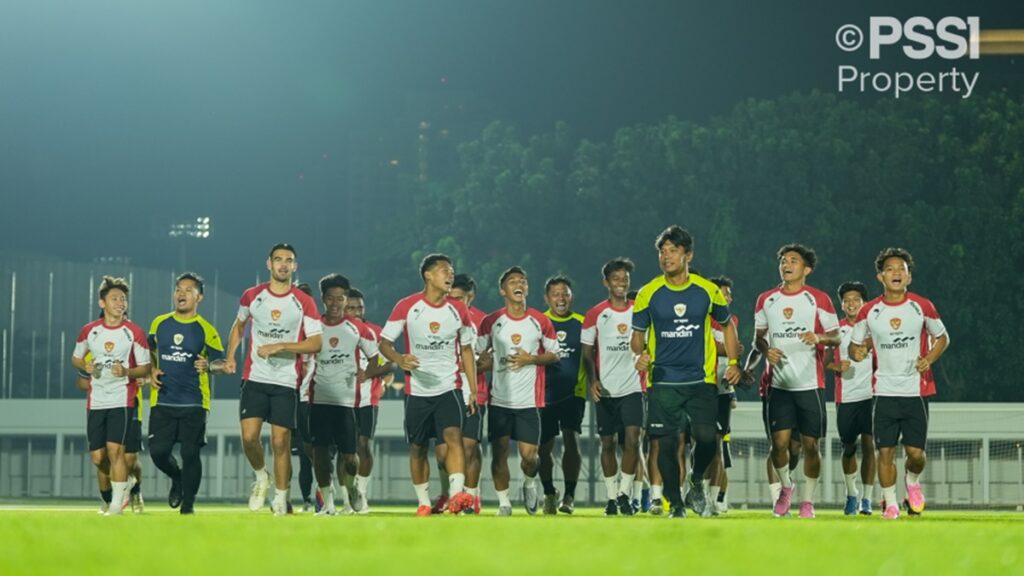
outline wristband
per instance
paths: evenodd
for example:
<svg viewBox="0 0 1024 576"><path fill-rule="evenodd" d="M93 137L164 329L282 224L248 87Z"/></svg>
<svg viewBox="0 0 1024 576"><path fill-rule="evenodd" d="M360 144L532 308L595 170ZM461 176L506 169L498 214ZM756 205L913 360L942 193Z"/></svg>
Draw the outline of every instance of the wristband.
<svg viewBox="0 0 1024 576"><path fill-rule="evenodd" d="M729 358L727 366L738 366L738 359L730 359Z"/></svg>

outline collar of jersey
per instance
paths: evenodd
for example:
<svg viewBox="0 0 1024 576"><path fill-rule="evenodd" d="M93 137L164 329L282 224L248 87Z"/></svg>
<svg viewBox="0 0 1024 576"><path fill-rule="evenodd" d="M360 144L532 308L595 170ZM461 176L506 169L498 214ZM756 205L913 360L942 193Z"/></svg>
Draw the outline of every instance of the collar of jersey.
<svg viewBox="0 0 1024 576"><path fill-rule="evenodd" d="M887 306L893 307L902 305L906 303L910 298L910 293L911 292L907 291L904 296L902 300L898 302L891 303L885 300L884 293L881 298L881 302Z"/></svg>
<svg viewBox="0 0 1024 576"><path fill-rule="evenodd" d="M570 312L569 316L563 317L558 316L549 308L545 313L549 318L556 321L563 322L571 320L574 318L574 315Z"/></svg>
<svg viewBox="0 0 1024 576"><path fill-rule="evenodd" d="M423 303L432 308L437 309L443 308L448 302L448 296L444 296L439 304L434 304L429 301L426 297L426 293L420 292L420 299Z"/></svg>
<svg viewBox="0 0 1024 576"><path fill-rule="evenodd" d="M183 318L178 315L176 311L172 313L172 318L177 322L183 324L191 323L196 322L200 319L198 313L191 318Z"/></svg>
<svg viewBox="0 0 1024 576"><path fill-rule="evenodd" d="M694 284L693 279L693 274L691 273L687 275L688 281L683 285L674 285L669 283L665 275L662 276L662 285L668 289L674 291L683 291L687 289Z"/></svg>
<svg viewBox="0 0 1024 576"><path fill-rule="evenodd" d="M627 299L626 304L623 308L616 308L612 303L610 299L605 300L608 304L609 309L618 312L627 312L630 308L630 300Z"/></svg>
<svg viewBox="0 0 1024 576"><path fill-rule="evenodd" d="M336 323L332 324L327 321L325 317L321 317L322 325L327 326L334 327L342 324L351 317L348 315L343 315L341 319Z"/></svg>

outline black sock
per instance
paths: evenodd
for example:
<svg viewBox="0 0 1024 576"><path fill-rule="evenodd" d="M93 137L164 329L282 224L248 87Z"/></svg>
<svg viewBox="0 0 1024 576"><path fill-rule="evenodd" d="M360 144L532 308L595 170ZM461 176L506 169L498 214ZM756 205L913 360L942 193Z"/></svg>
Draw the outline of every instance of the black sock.
<svg viewBox="0 0 1024 576"><path fill-rule="evenodd" d="M724 502L726 497L726 493L725 491L721 491L718 496L717 499L718 502Z"/></svg>
<svg viewBox="0 0 1024 576"><path fill-rule="evenodd" d="M136 483L135 484L130 491L131 495L136 495L140 494L141 490L141 479L137 479Z"/></svg>
<svg viewBox="0 0 1024 576"><path fill-rule="evenodd" d="M577 481L565 481L565 496L574 500L575 498L575 493L577 485Z"/></svg>
<svg viewBox="0 0 1024 576"><path fill-rule="evenodd" d="M542 480L543 491L545 495L552 495L556 493L556 489L553 480L547 479L549 480Z"/></svg>
<svg viewBox="0 0 1024 576"><path fill-rule="evenodd" d="M112 489L108 490L100 490L101 499L107 504L110 504L112 500Z"/></svg>

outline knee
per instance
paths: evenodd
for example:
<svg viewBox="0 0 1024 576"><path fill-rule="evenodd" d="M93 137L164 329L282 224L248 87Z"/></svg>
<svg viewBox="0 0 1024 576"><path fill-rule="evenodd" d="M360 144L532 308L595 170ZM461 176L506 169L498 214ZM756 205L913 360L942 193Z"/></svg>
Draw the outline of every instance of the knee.
<svg viewBox="0 0 1024 576"><path fill-rule="evenodd" d="M715 444L716 434L716 428L712 425L704 425L698 426L694 425L692 431L693 441L698 445L702 445L706 446Z"/></svg>
<svg viewBox="0 0 1024 576"><path fill-rule="evenodd" d="M200 447L195 445L191 445L181 444L181 456L184 461L198 461L200 458Z"/></svg>
<svg viewBox="0 0 1024 576"><path fill-rule="evenodd" d="M272 446L275 454L281 454L290 453L291 449L291 440L288 434L277 434L272 439Z"/></svg>
<svg viewBox="0 0 1024 576"><path fill-rule="evenodd" d="M100 450L90 452L90 456L93 464L97 467L104 467L105 465L109 465L105 451Z"/></svg>
<svg viewBox="0 0 1024 576"><path fill-rule="evenodd" d="M242 440L245 445L250 446L257 446L261 443L261 438L260 429L254 430L243 430L242 435Z"/></svg>
<svg viewBox="0 0 1024 576"><path fill-rule="evenodd" d="M845 458L853 458L856 454L856 444L852 443L848 444L843 444L843 448L842 457Z"/></svg>
<svg viewBox="0 0 1024 576"><path fill-rule="evenodd" d="M427 449L425 445L411 444L409 450L411 458L415 460L425 460L427 457Z"/></svg>

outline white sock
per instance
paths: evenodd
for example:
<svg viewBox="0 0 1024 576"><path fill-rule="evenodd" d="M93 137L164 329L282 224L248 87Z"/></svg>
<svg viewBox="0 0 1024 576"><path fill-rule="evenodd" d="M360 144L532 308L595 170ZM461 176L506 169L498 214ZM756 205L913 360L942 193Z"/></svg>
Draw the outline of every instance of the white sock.
<svg viewBox="0 0 1024 576"><path fill-rule="evenodd" d="M325 486L318 486L324 501L325 508L331 510L335 509L335 495L333 483Z"/></svg>
<svg viewBox="0 0 1024 576"><path fill-rule="evenodd" d="M361 476L357 475L355 478L355 486L359 493L363 495L365 499L367 498L370 481L370 476Z"/></svg>
<svg viewBox="0 0 1024 576"><path fill-rule="evenodd" d="M847 496L858 497L859 495L857 488L857 478L858 474L856 472L844 475L845 479L846 488Z"/></svg>
<svg viewBox="0 0 1024 576"><path fill-rule="evenodd" d="M109 514L120 514L123 508L125 494L129 489L129 482L125 481L126 482L111 482L112 490L112 498L109 507Z"/></svg>
<svg viewBox="0 0 1024 576"><path fill-rule="evenodd" d="M619 483L618 491L628 497L632 496L631 495L631 491L633 487L635 474L627 474L623 473L620 478ZM637 494L639 495L639 491Z"/></svg>
<svg viewBox="0 0 1024 576"><path fill-rule="evenodd" d="M814 496L818 482L818 478L814 478L806 477L803 491L803 495L802 502L814 502Z"/></svg>
<svg viewBox="0 0 1024 576"><path fill-rule="evenodd" d="M920 475L912 472L906 469L906 485L915 485L920 483Z"/></svg>
<svg viewBox="0 0 1024 576"><path fill-rule="evenodd" d="M347 486L341 485L338 491L338 495L340 496L340 501L342 506L350 506L350 494L349 490Z"/></svg>
<svg viewBox="0 0 1024 576"><path fill-rule="evenodd" d="M477 497L480 495L480 489L479 487L469 488L468 487L464 489L470 496Z"/></svg>
<svg viewBox="0 0 1024 576"><path fill-rule="evenodd" d="M536 475L532 477L524 475L523 484L524 488L528 490L535 489L536 479Z"/></svg>
<svg viewBox="0 0 1024 576"><path fill-rule="evenodd" d="M900 506L896 499L896 489L895 485L888 487L882 487L882 497L885 502L886 506Z"/></svg>
<svg viewBox="0 0 1024 576"><path fill-rule="evenodd" d="M862 497L870 502L872 500L872 496L874 485L863 485L863 495Z"/></svg>
<svg viewBox="0 0 1024 576"><path fill-rule="evenodd" d="M783 488L792 488L792 482L788 465L787 465L780 468L776 468L776 471L780 480L780 482Z"/></svg>
<svg viewBox="0 0 1024 576"><path fill-rule="evenodd" d="M275 489L274 498L274 504L278 505L282 505L286 506L287 504L289 490L285 489L286 490Z"/></svg>
<svg viewBox="0 0 1024 576"><path fill-rule="evenodd" d="M651 494L652 502L660 503L662 499L663 491L663 485L657 485L651 484Z"/></svg>
<svg viewBox="0 0 1024 576"><path fill-rule="evenodd" d="M633 486L633 491L632 495L634 498L638 498L641 496L644 485L644 481L635 481L634 479Z"/></svg>
<svg viewBox="0 0 1024 576"><path fill-rule="evenodd" d="M709 492L709 501L713 503L717 501L719 494L721 490L720 486L711 485Z"/></svg>
<svg viewBox="0 0 1024 576"><path fill-rule="evenodd" d="M781 494L782 486L780 482L769 483L769 488L773 505L778 500Z"/></svg>
<svg viewBox="0 0 1024 576"><path fill-rule="evenodd" d="M414 484L414 490L416 494L418 501L418 505L423 506L430 506L430 501L428 489L429 487L429 483L425 483L421 484Z"/></svg>
<svg viewBox="0 0 1024 576"><path fill-rule="evenodd" d="M262 484L269 484L270 480L269 475L264 467L258 470L254 470L255 479Z"/></svg>
<svg viewBox="0 0 1024 576"><path fill-rule="evenodd" d="M504 490L498 490L497 494L499 502L499 507L506 506L511 508L511 502L509 496L509 490L508 489Z"/></svg>
<svg viewBox="0 0 1024 576"><path fill-rule="evenodd" d="M617 493L617 477L613 476L609 477L607 475L604 479L607 495L607 500L615 500Z"/></svg>
<svg viewBox="0 0 1024 576"><path fill-rule="evenodd" d="M449 476L450 493L454 495L454 494L458 494L464 491L465 478L465 474L461 473L454 473Z"/></svg>

